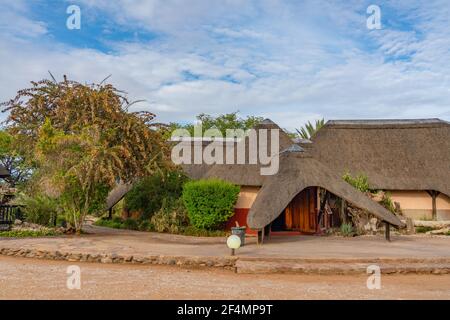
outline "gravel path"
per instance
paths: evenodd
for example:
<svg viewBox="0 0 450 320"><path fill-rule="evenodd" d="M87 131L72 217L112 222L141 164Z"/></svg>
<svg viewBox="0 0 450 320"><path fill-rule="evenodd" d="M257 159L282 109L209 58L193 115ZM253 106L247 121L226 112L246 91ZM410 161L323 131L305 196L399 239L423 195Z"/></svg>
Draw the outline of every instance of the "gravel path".
<svg viewBox="0 0 450 320"><path fill-rule="evenodd" d="M81 269L81 290L70 290L66 288L67 274L67 267L73 263L62 261L50 261L0 256L0 299L450 299L450 275L383 275L381 279L382 288L378 290L366 289L366 275L350 276L287 275L277 274L268 275L240 274L218 270L188 270L175 267L78 263Z"/></svg>

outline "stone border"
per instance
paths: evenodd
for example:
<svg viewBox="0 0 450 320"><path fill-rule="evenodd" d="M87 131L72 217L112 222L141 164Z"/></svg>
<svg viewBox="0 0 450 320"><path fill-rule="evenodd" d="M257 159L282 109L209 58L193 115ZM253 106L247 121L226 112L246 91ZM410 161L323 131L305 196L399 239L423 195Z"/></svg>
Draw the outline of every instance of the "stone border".
<svg viewBox="0 0 450 320"><path fill-rule="evenodd" d="M19 257L53 260L60 260L72 262L112 263L121 264L163 265L168 265L184 267L197 268L207 267L214 268L220 268L235 271L235 266L237 257L219 257L197 256L171 256L155 255L147 256L129 255L125 256L116 254L98 254L52 251L32 249L0 248L0 255Z"/></svg>
<svg viewBox="0 0 450 320"><path fill-rule="evenodd" d="M366 274L367 266L374 264L379 265L383 274L450 274L450 258L376 258L372 259L366 258L351 258L347 259L341 258L307 258L303 259L281 258L274 257L273 259L267 258L228 256L219 257L213 256L172 256L156 255L144 256L136 255L100 254L52 251L34 249L0 248L0 255L29 258L75 262L107 263L118 264L163 265L190 268L211 268L227 270L245 274L289 273L304 274L332 274L336 275L353 274Z"/></svg>
<svg viewBox="0 0 450 320"><path fill-rule="evenodd" d="M267 274L271 273L284 274L305 274L328 275L346 275L367 274L367 267L371 265L379 265L381 274L432 274L437 275L450 273L450 263L446 263L442 264L433 262L425 263L388 263L384 262L360 263L350 261L345 263L319 263L303 262L299 261L295 262L286 262L282 263L278 262L239 260L236 263L236 269L237 273L250 274Z"/></svg>

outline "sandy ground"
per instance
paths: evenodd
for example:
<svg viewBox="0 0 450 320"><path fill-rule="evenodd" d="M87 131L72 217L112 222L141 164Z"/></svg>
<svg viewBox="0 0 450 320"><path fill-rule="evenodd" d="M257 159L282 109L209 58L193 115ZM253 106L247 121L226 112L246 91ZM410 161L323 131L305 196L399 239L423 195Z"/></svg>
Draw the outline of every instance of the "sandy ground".
<svg viewBox="0 0 450 320"><path fill-rule="evenodd" d="M268 258L351 258L355 259L392 258L398 259L403 258L450 258L450 236L411 236L403 235L401 236L393 236L393 242L386 242L382 236L365 236L350 238L337 237L297 236L274 237L266 242L261 246L255 244L255 238L246 239L247 245L238 250L239 256L245 257ZM0 239L0 247L11 248L18 248L66 252L100 254L104 253L124 255L142 255L205 256L225 256L229 254L225 238L206 238L154 233L86 226L87 234L80 237L72 236L41 238Z"/></svg>
<svg viewBox="0 0 450 320"><path fill-rule="evenodd" d="M298 275L275 274L269 275L236 274L231 272L218 270L188 270L175 267L78 263L81 270L81 290L68 290L66 284L68 278L67 269L72 263L63 261L50 261L0 256L0 299L433 299L450 299L450 275L383 275L381 279L381 290L369 290L366 286L367 277L363 275L358 276Z"/></svg>

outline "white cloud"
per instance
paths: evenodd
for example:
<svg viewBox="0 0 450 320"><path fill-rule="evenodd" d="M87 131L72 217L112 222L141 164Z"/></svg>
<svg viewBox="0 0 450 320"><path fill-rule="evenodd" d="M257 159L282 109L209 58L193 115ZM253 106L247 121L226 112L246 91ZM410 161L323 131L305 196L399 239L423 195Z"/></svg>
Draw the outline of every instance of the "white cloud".
<svg viewBox="0 0 450 320"><path fill-rule="evenodd" d="M397 30L390 28L378 31L365 30L364 5L359 1L338 4L322 1L307 1L296 7L295 2L265 1L189 1L139 1L123 0L115 2L96 0L84 3L111 14L118 23L140 25L151 30L163 32L166 36L148 43L113 43L115 53L107 53L92 49L73 48L45 38L45 41L24 40L19 31L22 24L14 24L0 39L0 66L3 74L0 80L0 100L11 98L17 90L28 85L29 81L48 77L47 70L60 77L65 74L76 80L84 82L98 82L111 73L109 81L121 89L127 91L132 99L147 99L139 106L157 113L159 121L190 121L200 112L216 114L240 110L243 115L251 114L269 117L284 127L292 129L307 121L322 117L327 119L346 118L368 118L439 117L450 120L450 39L445 10L437 11L437 6L414 3L411 10L401 1L396 8L420 30ZM30 23L41 24L29 19L22 10L15 9ZM37 30L36 36L46 34Z"/></svg>

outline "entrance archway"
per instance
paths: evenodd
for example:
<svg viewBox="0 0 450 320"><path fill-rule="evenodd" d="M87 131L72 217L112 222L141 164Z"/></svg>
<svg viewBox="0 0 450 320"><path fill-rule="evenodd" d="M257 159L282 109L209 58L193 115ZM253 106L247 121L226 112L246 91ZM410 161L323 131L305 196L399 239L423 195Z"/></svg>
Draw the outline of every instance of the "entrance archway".
<svg viewBox="0 0 450 320"><path fill-rule="evenodd" d="M318 208L317 193L317 187L308 187L296 195L282 212L272 223L271 231L296 231L301 233L310 234L316 233L317 229Z"/></svg>

